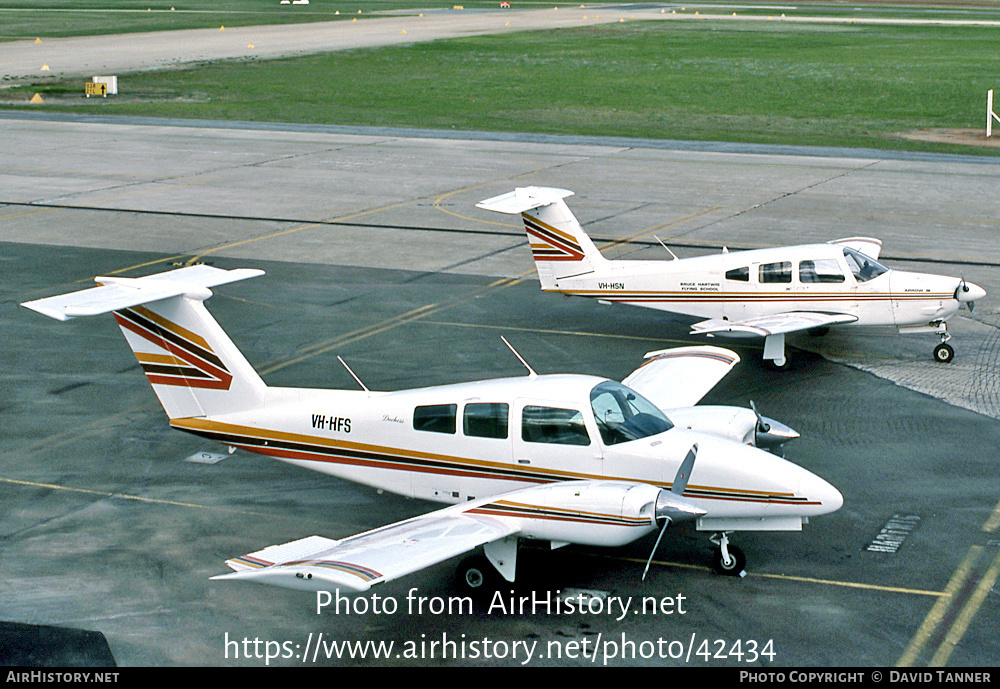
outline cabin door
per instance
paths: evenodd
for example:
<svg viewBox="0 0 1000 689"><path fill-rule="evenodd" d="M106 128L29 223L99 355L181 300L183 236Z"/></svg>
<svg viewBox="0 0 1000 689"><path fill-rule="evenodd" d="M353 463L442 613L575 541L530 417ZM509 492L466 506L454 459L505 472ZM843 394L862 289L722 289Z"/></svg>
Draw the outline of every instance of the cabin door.
<svg viewBox="0 0 1000 689"><path fill-rule="evenodd" d="M603 477L604 471L601 445L591 419L587 420L590 410L557 403L527 400L517 400L512 417L512 443L514 468L526 478L543 481L554 480L577 480Z"/></svg>

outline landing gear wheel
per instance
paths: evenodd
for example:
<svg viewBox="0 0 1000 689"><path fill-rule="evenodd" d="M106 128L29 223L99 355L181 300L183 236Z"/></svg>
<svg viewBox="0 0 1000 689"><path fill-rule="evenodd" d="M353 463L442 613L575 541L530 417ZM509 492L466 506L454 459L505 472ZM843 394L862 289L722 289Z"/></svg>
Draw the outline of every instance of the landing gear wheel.
<svg viewBox="0 0 1000 689"><path fill-rule="evenodd" d="M954 351L952 347L946 343L943 342L934 348L933 354L935 361L942 363L950 363L954 357Z"/></svg>
<svg viewBox="0 0 1000 689"><path fill-rule="evenodd" d="M788 371L791 366L791 358L787 353L783 359L773 359L765 360L765 364L770 370L777 371Z"/></svg>
<svg viewBox="0 0 1000 689"><path fill-rule="evenodd" d="M744 571L746 563L746 558L743 552L736 546L728 545L729 560L728 565L724 560L721 547L714 552L712 562L714 571L720 575L735 576L739 575Z"/></svg>
<svg viewBox="0 0 1000 689"><path fill-rule="evenodd" d="M456 578L459 588L470 594L483 594L494 588L494 578L495 569L484 555L473 555L463 560L459 565L456 572Z"/></svg>

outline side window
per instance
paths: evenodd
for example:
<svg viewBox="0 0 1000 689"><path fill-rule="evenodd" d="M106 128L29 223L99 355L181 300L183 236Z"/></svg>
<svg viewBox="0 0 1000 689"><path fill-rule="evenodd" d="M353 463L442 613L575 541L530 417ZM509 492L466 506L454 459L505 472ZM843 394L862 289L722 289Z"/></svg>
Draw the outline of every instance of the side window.
<svg viewBox="0 0 1000 689"><path fill-rule="evenodd" d="M778 263L762 264L759 267L759 283L791 283L792 279L792 267L790 262L776 262Z"/></svg>
<svg viewBox="0 0 1000 689"><path fill-rule="evenodd" d="M742 267L727 271L725 275L726 279L731 280L745 282L749 282L749 267Z"/></svg>
<svg viewBox="0 0 1000 689"><path fill-rule="evenodd" d="M416 407L413 416L413 426L415 430L452 434L456 434L456 420L457 404L444 404L442 405L429 405Z"/></svg>
<svg viewBox="0 0 1000 689"><path fill-rule="evenodd" d="M504 403L470 403L465 405L463 415L463 431L466 436L503 439L508 438L508 405Z"/></svg>
<svg viewBox="0 0 1000 689"><path fill-rule="evenodd" d="M590 445L591 441L586 429L582 413L576 410L534 406L526 406L523 411L522 418L522 439L527 442L585 446Z"/></svg>
<svg viewBox="0 0 1000 689"><path fill-rule="evenodd" d="M801 261L799 265L799 279L801 283L842 283L846 280L844 274L838 262L833 259L819 259L814 261L812 260Z"/></svg>

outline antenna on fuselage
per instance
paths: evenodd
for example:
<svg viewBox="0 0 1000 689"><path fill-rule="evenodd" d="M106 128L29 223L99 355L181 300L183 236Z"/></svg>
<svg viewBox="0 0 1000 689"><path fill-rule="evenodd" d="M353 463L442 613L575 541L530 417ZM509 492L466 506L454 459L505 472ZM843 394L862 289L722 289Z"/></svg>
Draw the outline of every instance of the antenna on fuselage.
<svg viewBox="0 0 1000 689"><path fill-rule="evenodd" d="M364 384L360 379L342 358L338 354L337 358L340 362L354 379L366 393L370 393L370 391Z"/></svg>
<svg viewBox="0 0 1000 689"><path fill-rule="evenodd" d="M654 237L661 245L673 258L673 260L679 260L677 256L671 250L658 236L654 235Z"/></svg>
<svg viewBox="0 0 1000 689"><path fill-rule="evenodd" d="M519 354L504 336L501 336L501 339L504 343L517 358L528 371L529 373L529 377L533 378L537 377L537 373L533 370L523 357Z"/></svg>

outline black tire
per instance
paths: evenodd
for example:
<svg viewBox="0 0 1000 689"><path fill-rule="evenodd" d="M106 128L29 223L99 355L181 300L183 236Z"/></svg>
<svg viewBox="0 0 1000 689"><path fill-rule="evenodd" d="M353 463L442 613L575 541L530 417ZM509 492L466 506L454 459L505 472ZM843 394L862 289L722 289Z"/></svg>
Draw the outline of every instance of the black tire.
<svg viewBox="0 0 1000 689"><path fill-rule="evenodd" d="M765 364L770 370L782 372L790 370L792 363L791 355L786 352L784 362L779 365L776 360L765 360Z"/></svg>
<svg viewBox="0 0 1000 689"><path fill-rule="evenodd" d="M945 343L941 343L934 349L933 354L935 361L942 363L950 363L954 357L954 351L952 347Z"/></svg>
<svg viewBox="0 0 1000 689"><path fill-rule="evenodd" d="M738 576L744 571L746 563L746 558L743 552L736 546L729 545L728 550L731 562L729 566L724 563L721 548L717 549L714 553L712 563L714 571L718 574L729 576Z"/></svg>
<svg viewBox="0 0 1000 689"><path fill-rule="evenodd" d="M492 591L496 583L496 570L484 555L474 555L463 559L456 569L456 581L459 588L465 593L477 595Z"/></svg>

